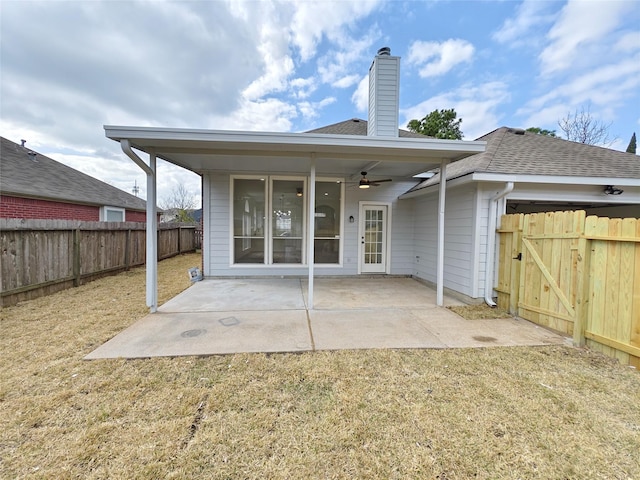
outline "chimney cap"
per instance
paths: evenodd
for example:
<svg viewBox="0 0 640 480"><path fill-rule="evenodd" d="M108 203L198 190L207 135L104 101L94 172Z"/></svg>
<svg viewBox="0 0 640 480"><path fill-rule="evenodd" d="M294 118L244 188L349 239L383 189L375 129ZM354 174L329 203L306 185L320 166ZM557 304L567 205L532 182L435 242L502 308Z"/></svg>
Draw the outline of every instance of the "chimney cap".
<svg viewBox="0 0 640 480"><path fill-rule="evenodd" d="M391 54L391 50L390 47L383 47L378 50L377 55L380 56L385 55L389 56Z"/></svg>

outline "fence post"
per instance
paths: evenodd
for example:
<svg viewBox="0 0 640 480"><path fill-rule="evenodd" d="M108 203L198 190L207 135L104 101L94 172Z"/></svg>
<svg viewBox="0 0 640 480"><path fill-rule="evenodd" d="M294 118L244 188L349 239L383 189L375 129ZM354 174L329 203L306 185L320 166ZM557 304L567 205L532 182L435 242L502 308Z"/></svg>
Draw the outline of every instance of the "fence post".
<svg viewBox="0 0 640 480"><path fill-rule="evenodd" d="M129 271L130 267L130 245L131 233L131 229L127 229L125 243L125 260L124 258L125 266L125 271Z"/></svg>
<svg viewBox="0 0 640 480"><path fill-rule="evenodd" d="M179 256L182 252L182 247L181 249L182 244L181 240L182 232L182 226L180 225L178 225L178 254Z"/></svg>
<svg viewBox="0 0 640 480"><path fill-rule="evenodd" d="M73 232L73 274L74 278L73 283L74 287L80 286L81 276L81 264L80 245L81 233L80 228L76 228Z"/></svg>
<svg viewBox="0 0 640 480"><path fill-rule="evenodd" d="M573 342L575 346L582 347L586 344L585 333L589 316L589 297L590 283L591 241L586 238L587 232L586 220L583 214L581 219L582 223L580 226L580 236L578 240L578 253L576 271L577 280L576 283L576 295L575 314L573 330Z"/></svg>

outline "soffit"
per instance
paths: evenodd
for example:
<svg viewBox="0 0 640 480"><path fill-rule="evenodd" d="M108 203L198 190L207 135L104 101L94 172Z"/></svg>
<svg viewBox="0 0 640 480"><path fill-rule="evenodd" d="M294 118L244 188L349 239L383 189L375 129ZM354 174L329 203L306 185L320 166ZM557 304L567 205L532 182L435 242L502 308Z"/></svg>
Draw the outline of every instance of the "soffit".
<svg viewBox="0 0 640 480"><path fill-rule="evenodd" d="M104 126L106 136L116 141L128 139L133 147L147 153L154 152L160 158L200 174L216 172L309 173L311 155L315 153L317 174L350 175L375 162L381 162L375 166L375 175L408 176L439 166L442 161L450 162L484 151L485 142L477 141L469 142L421 138L391 138L303 133L247 132L142 127Z"/></svg>

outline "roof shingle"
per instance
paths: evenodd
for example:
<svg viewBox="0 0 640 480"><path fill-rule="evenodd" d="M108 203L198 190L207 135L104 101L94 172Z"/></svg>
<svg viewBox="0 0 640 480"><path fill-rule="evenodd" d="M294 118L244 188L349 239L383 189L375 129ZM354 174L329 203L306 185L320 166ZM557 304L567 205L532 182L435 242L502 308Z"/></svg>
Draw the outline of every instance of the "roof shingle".
<svg viewBox="0 0 640 480"><path fill-rule="evenodd" d="M573 142L559 138L546 136L507 127L501 127L477 139L488 143L484 152L462 159L447 166L447 180L478 172L514 175L572 176L581 177L628 178L640 178L640 157L636 155L596 146ZM422 182L409 191L414 191L439 183L441 178L437 175Z"/></svg>
<svg viewBox="0 0 640 480"><path fill-rule="evenodd" d="M0 137L1 142L0 159L0 190L2 194L102 206L111 206L140 211L146 211L146 202L128 193L20 145Z"/></svg>
<svg viewBox="0 0 640 480"><path fill-rule="evenodd" d="M365 120L357 118L352 119L326 126L305 132L306 133L314 133L340 135L354 135L367 136L367 128L368 122ZM426 138L424 135L400 129L398 131L400 137Z"/></svg>

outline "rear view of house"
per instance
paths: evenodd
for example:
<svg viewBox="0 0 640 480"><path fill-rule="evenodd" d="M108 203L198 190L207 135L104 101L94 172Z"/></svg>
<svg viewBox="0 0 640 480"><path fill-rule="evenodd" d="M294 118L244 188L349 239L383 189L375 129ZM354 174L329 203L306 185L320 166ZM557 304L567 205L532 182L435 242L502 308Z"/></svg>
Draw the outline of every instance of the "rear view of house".
<svg viewBox="0 0 640 480"><path fill-rule="evenodd" d="M398 129L400 59L385 48L379 50L369 71L370 97L369 120L352 119L303 133L248 132L118 126L105 126L106 136L119 143L126 154L147 173L149 192L154 190L156 157L201 174L203 187L203 266L206 277L271 276L309 276L309 303L313 309L313 277L318 276L407 275L436 285L440 306L444 288L463 297L492 304L496 253L495 231L501 215L509 209L572 208L607 206L611 214L640 215L640 163L634 155L537 136L518 129L501 128L475 141L439 140ZM149 269L147 303L154 310L153 269ZM424 183L414 176L430 170L438 173ZM150 155L147 164L133 149Z"/></svg>

